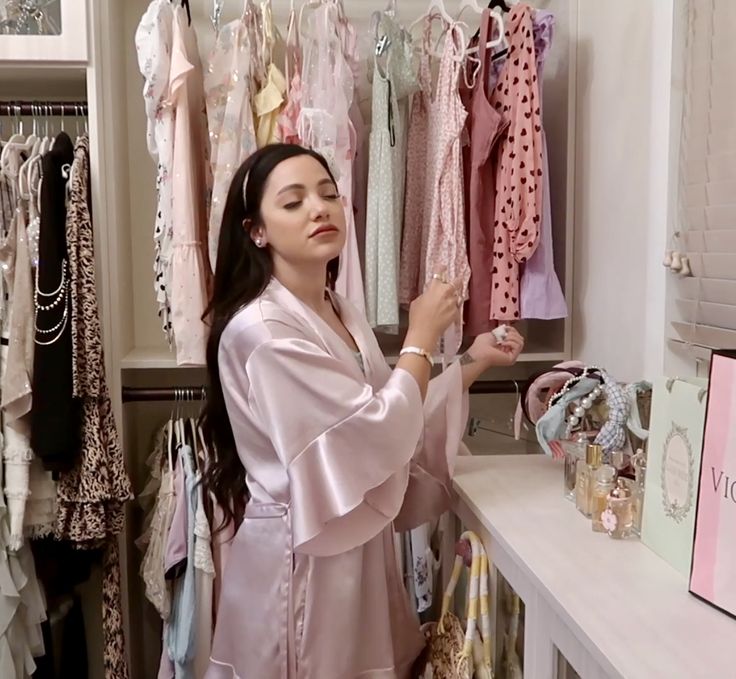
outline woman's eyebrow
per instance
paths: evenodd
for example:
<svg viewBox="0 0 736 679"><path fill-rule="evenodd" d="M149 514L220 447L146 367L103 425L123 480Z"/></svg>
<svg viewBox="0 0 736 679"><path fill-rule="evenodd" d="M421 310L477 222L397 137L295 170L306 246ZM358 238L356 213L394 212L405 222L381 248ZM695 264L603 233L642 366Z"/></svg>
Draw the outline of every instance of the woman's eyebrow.
<svg viewBox="0 0 736 679"><path fill-rule="evenodd" d="M291 184L284 187L280 189L277 193L277 195L279 195L287 191L297 189L303 189L306 187L302 184L295 183L297 184Z"/></svg>

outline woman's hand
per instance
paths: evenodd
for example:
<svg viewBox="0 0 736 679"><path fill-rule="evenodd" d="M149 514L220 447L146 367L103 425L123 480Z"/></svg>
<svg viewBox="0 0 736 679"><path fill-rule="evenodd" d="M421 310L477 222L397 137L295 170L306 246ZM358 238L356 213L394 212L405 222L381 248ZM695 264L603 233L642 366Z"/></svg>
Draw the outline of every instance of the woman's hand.
<svg viewBox="0 0 736 679"><path fill-rule="evenodd" d="M411 303L409 311L409 325L405 345L417 345L428 351L433 351L439 339L446 329L455 321L459 319L460 309L458 293L455 285L445 281L442 274L436 274L427 287L424 293L420 295Z"/></svg>
<svg viewBox="0 0 736 679"><path fill-rule="evenodd" d="M491 332L479 334L470 347L460 358L463 375L463 385L466 389L487 370L494 367L507 367L515 364L524 346L524 339L516 329L508 327L505 339L498 341Z"/></svg>
<svg viewBox="0 0 736 679"><path fill-rule="evenodd" d="M524 339L514 327L507 327L506 338L498 342L492 332L479 334L467 352L476 361L485 365L485 369L496 367L507 367L515 364L524 347Z"/></svg>

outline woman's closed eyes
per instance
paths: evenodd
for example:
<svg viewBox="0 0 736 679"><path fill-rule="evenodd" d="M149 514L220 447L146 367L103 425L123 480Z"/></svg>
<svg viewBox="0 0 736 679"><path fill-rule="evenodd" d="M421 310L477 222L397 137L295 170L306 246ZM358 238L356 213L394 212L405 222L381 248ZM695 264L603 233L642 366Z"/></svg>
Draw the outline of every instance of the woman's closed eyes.
<svg viewBox="0 0 736 679"><path fill-rule="evenodd" d="M301 206L304 200L298 199L284 204L283 208L287 210L294 210ZM320 197L324 200L334 201L339 199L340 195L337 193L332 193L328 195L323 195Z"/></svg>

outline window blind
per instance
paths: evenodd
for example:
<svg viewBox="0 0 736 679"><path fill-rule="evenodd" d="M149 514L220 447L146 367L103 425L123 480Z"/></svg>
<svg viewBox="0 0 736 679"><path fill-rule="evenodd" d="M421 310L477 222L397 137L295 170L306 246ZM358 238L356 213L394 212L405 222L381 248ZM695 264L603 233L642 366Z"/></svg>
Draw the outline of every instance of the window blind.
<svg viewBox="0 0 736 679"><path fill-rule="evenodd" d="M671 248L687 254L692 275L687 277L675 274L675 308L671 323L671 339L707 348L736 348L736 88L736 42L733 31L736 20L736 2L732 0L688 0L683 103L678 165L676 235Z"/></svg>

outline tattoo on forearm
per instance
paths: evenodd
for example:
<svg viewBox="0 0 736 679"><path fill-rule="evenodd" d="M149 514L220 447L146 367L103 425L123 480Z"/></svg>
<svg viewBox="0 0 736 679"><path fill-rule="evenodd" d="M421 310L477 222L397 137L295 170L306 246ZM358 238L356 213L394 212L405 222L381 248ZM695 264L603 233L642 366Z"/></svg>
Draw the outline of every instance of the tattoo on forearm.
<svg viewBox="0 0 736 679"><path fill-rule="evenodd" d="M460 356L459 361L460 365L467 365L475 362L475 360L467 351Z"/></svg>

